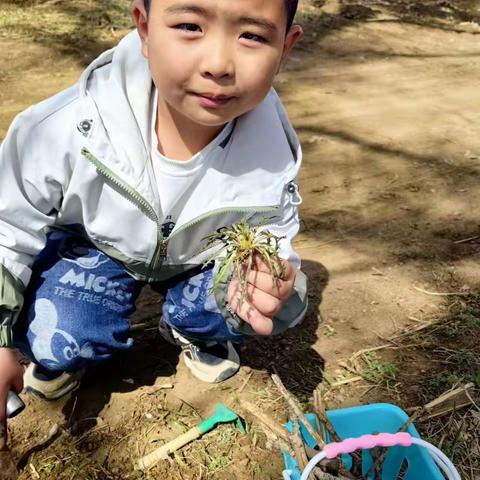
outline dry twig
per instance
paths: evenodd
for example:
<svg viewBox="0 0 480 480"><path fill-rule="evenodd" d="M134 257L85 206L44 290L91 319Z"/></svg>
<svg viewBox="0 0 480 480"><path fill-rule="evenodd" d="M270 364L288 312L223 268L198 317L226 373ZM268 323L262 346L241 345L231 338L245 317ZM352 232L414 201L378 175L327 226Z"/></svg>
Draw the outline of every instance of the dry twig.
<svg viewBox="0 0 480 480"><path fill-rule="evenodd" d="M314 392L314 412L317 416L321 425L321 431L326 442L326 431L329 433L330 441L340 442L341 440L330 421L327 415L323 398L318 388ZM352 460L352 469L353 475L345 469L344 465L340 462L339 470L342 474L351 478L355 475L361 476L362 462L362 458L361 453L356 452L352 452L351 456Z"/></svg>
<svg viewBox="0 0 480 480"><path fill-rule="evenodd" d="M288 443L289 439L288 435L284 428L280 425L273 419L265 413L252 403L246 400L241 399L240 404L242 408L255 417L274 434Z"/></svg>
<svg viewBox="0 0 480 480"><path fill-rule="evenodd" d="M418 287L414 286L413 287L414 289L418 291L427 295L434 296L469 296L473 295L472 293L464 292L436 292L428 291Z"/></svg>
<svg viewBox="0 0 480 480"><path fill-rule="evenodd" d="M272 379L289 406L289 409L293 412L293 416L298 418L300 420L319 448L323 449L326 444L324 438L319 433L315 431L299 406L298 402L294 396L286 388L277 373L272 374ZM342 479L346 480L353 477L350 472L346 471L341 461L338 465L339 469L339 476L333 477L334 478ZM324 425L330 433L333 438L339 439L324 412L321 421L325 420ZM326 479L325 475L321 476L319 472L326 473L320 470L321 471L317 471L317 477L322 480Z"/></svg>
<svg viewBox="0 0 480 480"><path fill-rule="evenodd" d="M291 435L291 441L299 469L303 471L308 463L308 460L304 445L300 431L299 420L296 416L293 415L290 420L293 426L294 431Z"/></svg>
<svg viewBox="0 0 480 480"><path fill-rule="evenodd" d="M423 407L417 407L415 411L422 410L422 416L420 417L420 421L425 421L433 418L442 416L465 407L472 405L472 398L469 391L474 389L474 383L469 383L450 390L444 393L432 401L428 403Z"/></svg>
<svg viewBox="0 0 480 480"><path fill-rule="evenodd" d="M249 373L249 374L241 386L238 390L237 392L238 394L242 393L245 388L247 385L249 381L253 375L254 372L253 371Z"/></svg>
<svg viewBox="0 0 480 480"><path fill-rule="evenodd" d="M375 480L381 480L381 472L383 463L388 452L388 448L382 448L378 449L379 455L375 459L373 464L367 473L366 478L368 478L375 471ZM419 418L424 412L426 407L421 407L409 418L399 430L399 432L405 432L411 424ZM372 454L373 457L373 451Z"/></svg>
<svg viewBox="0 0 480 480"><path fill-rule="evenodd" d="M286 388L280 378L278 374L272 374L272 379L273 381L293 412L302 422L302 423L308 432L312 437L320 449L323 449L325 445L325 442L322 438L319 433L315 431L299 406L296 399L293 396Z"/></svg>
<svg viewBox="0 0 480 480"><path fill-rule="evenodd" d="M467 243L474 240L479 239L480 237L479 235L478 235L452 242L455 244L460 244Z"/></svg>

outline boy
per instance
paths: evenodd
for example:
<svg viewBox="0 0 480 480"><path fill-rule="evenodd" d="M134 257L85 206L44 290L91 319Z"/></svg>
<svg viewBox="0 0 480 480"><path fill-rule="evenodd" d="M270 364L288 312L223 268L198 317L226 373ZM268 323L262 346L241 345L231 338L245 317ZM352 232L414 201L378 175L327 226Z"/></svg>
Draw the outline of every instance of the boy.
<svg viewBox="0 0 480 480"><path fill-rule="evenodd" d="M183 358L193 374L203 381L221 382L239 369L239 357L233 345L251 335L277 334L301 321L306 311L305 277L299 269L299 261L290 244L299 227L297 207L301 200L295 181L301 161L299 142L271 85L278 70L302 32L299 26L292 26L297 0L134 0L132 10L137 29L122 40L116 49L104 53L87 68L77 85L27 110L15 119L0 149L0 423L5 423L5 401L9 388L21 392L23 373L15 348L33 360L24 376L26 390L47 399L57 399L77 388L85 367L131 346L128 318L133 313L136 296L146 281L165 295L160 331L167 340L183 347ZM202 240L209 234L246 218L252 226L269 217L268 230L285 238L280 242L285 274L274 289L268 268L258 258L249 279L248 301L239 302L239 289L235 279L227 282L213 294L209 293L216 267L201 267L212 253Z"/></svg>

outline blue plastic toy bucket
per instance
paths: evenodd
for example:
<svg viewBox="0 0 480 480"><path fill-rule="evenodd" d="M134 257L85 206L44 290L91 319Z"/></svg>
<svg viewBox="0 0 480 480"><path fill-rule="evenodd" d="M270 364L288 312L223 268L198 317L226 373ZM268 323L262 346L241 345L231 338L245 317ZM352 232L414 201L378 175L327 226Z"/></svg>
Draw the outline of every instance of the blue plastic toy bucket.
<svg viewBox="0 0 480 480"><path fill-rule="evenodd" d="M397 406L391 404L381 403L329 411L327 415L335 430L341 439L353 437L359 437L365 434L392 433L397 433L408 419L407 414ZM427 451L420 447L414 445L410 447L393 447L389 449L383 465L382 480L396 480L402 471L402 480L444 480L444 477ZM300 480L301 473L294 458L282 450L286 470L291 480ZM369 450L362 450L362 473L366 475L373 463L372 457ZM305 444L312 448L316 446L315 442L300 421L300 430ZM318 431L317 417L313 414L307 414L306 417L313 427ZM351 468L351 457L343 454L342 459L347 469ZM406 431L415 437L420 438L414 426L410 425ZM289 422L286 426L291 433L293 430L293 425ZM373 473L368 479L374 479Z"/></svg>

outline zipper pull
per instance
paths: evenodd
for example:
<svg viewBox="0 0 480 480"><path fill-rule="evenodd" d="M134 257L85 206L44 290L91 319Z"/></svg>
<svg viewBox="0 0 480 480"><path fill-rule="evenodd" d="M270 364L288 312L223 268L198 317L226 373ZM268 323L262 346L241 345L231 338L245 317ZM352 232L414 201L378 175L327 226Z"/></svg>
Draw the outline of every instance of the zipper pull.
<svg viewBox="0 0 480 480"><path fill-rule="evenodd" d="M160 247L159 251L159 255L162 262L163 263L166 258L167 254L168 242L168 240L163 240Z"/></svg>
<svg viewBox="0 0 480 480"><path fill-rule="evenodd" d="M298 186L295 182L291 181L287 186L287 192L289 193L291 201L290 202L292 205L297 206L302 204L303 200L299 192L299 190Z"/></svg>

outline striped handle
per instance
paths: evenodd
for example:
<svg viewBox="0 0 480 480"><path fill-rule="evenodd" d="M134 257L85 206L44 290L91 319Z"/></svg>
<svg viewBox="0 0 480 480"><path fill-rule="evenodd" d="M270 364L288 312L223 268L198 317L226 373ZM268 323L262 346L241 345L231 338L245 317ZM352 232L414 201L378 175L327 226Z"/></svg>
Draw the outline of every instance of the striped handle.
<svg viewBox="0 0 480 480"><path fill-rule="evenodd" d="M409 433L403 432L394 434L384 433L376 435L364 435L358 438L350 438L343 441L326 445L324 451L327 459L332 459L342 454L352 453L357 450L365 449L369 449L377 447L383 447L402 446L409 447L412 443L412 438Z"/></svg>

